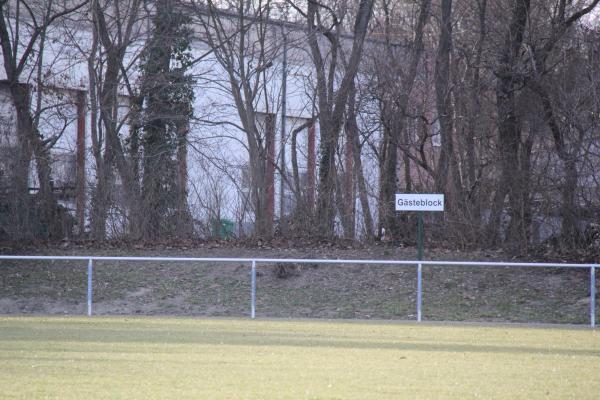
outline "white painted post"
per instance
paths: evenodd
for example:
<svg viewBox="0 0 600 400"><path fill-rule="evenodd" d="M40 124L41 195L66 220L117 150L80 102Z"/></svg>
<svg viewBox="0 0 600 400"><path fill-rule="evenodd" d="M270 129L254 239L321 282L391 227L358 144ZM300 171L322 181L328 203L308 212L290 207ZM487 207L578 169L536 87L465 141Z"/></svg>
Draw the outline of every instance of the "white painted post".
<svg viewBox="0 0 600 400"><path fill-rule="evenodd" d="M88 273L87 278L88 282L87 289L87 314L88 316L92 316L92 297L93 291L92 286L93 264L93 260L90 258L88 261Z"/></svg>
<svg viewBox="0 0 600 400"><path fill-rule="evenodd" d="M595 328L595 299L596 295L595 280L595 266L591 266L593 267L590 267L590 324L591 328Z"/></svg>
<svg viewBox="0 0 600 400"><path fill-rule="evenodd" d="M255 318L256 300L256 261L252 259L251 281L251 318L253 319Z"/></svg>

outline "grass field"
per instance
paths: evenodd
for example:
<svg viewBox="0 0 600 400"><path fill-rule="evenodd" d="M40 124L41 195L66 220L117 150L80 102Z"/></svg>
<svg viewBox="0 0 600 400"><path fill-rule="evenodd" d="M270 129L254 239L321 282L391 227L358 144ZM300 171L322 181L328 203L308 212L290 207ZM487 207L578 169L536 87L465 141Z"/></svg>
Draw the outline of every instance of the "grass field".
<svg viewBox="0 0 600 400"><path fill-rule="evenodd" d="M597 399L600 394L600 331L581 329L526 328L518 326L420 325L403 323L163 318L118 318L0 317L0 398L5 399L21 398L80 399L92 398L161 399L429 399L505 398L510 399Z"/></svg>

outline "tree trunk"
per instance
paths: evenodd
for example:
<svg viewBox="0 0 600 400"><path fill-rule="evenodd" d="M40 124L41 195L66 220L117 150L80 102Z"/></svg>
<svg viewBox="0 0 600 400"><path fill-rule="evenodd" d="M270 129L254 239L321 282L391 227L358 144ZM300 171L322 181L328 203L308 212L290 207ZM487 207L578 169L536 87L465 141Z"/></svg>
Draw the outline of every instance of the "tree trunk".
<svg viewBox="0 0 600 400"><path fill-rule="evenodd" d="M551 100L550 95L544 86L538 82L530 82L530 86L537 92L540 97L545 119L551 131L556 152L563 165L564 171L564 175L561 189L562 201L560 209L560 213L562 218L561 225L561 235L564 243L569 246L575 246L581 243L582 237L581 231L578 225L579 216L578 207L576 200L576 191L578 184L577 154L579 153L583 137L581 135L573 141L573 147L569 150L565 140L565 136L556 118Z"/></svg>
<svg viewBox="0 0 600 400"><path fill-rule="evenodd" d="M499 219L500 207L504 200L503 193L508 194L510 208L509 212L510 222L505 243L508 251L525 251L528 245L527 226L525 218L523 199L527 197L528 189L524 185L524 180L520 157L521 135L521 128L516 107L516 93L518 81L516 68L519 61L519 54L529 13L530 0L517 0L513 7L511 21L499 59L499 64L497 74L496 95L501 173L500 183L495 201L495 209L491 211L496 214L490 218L490 224L496 223ZM498 226L489 225L488 232L494 232L498 230Z"/></svg>
<svg viewBox="0 0 600 400"><path fill-rule="evenodd" d="M189 132L189 122L178 124L177 156L178 172L177 177L178 181L177 190L177 200L176 232L179 237L190 237L193 233L194 228L193 223L193 218L189 209L188 200L188 192L187 185L188 179L187 148L188 144L187 140L187 136Z"/></svg>
<svg viewBox="0 0 600 400"><path fill-rule="evenodd" d="M355 240L356 210L355 204L356 204L354 169L353 165L354 161L353 150L354 152L353 138L356 134L347 129L346 131L345 152L345 164L344 187L344 206L346 218L346 227L344 230L344 234L347 239Z"/></svg>
<svg viewBox="0 0 600 400"><path fill-rule="evenodd" d="M438 117L440 121L441 147L439 162L436 169L435 184L437 193L449 193L447 208L456 214L464 208L464 196L457 156L454 147L454 131L455 127L454 120L455 116L454 105L452 101L451 78L450 58L452 50L452 0L442 0L441 6L442 10L441 30L436 60L435 77L436 102ZM450 189L446 184L450 176Z"/></svg>
<svg viewBox="0 0 600 400"><path fill-rule="evenodd" d="M438 193L443 193L446 191L447 179L448 174L451 173L450 168L451 160L454 156L453 145L453 107L451 102L450 83L450 55L452 47L452 23L451 18L452 0L441 0L441 12L440 33L436 59L435 64L435 82L436 102L438 118L440 123L441 147L438 165L436 169L435 187Z"/></svg>
<svg viewBox="0 0 600 400"><path fill-rule="evenodd" d="M354 154L358 149L354 145L355 138L359 135L356 120L356 88L354 83L350 89L347 108L345 126L345 154L344 161L345 163L343 185L343 207L341 213L344 231L344 236L348 239L354 240L356 234L355 230L356 222L356 209L355 205L356 201L355 186L355 170L354 166L355 160Z"/></svg>
<svg viewBox="0 0 600 400"><path fill-rule="evenodd" d="M379 226L377 235L380 239L384 234L388 238L399 239L400 232L395 210L395 195L397 191L397 170L398 148L398 136L401 134L403 126L401 119L404 118L398 110L390 110L391 104L384 104L384 109L382 113L384 120L384 143L382 149L382 153L383 161L380 173L380 195L378 211L379 213Z"/></svg>
<svg viewBox="0 0 600 400"><path fill-rule="evenodd" d="M320 31L317 24L320 20L318 13L318 3L308 2L307 20L308 24L308 40L311 52L316 69L318 106L321 138L320 146L319 181L316 216L318 221L320 234L326 237L332 237L334 233L334 223L336 211L334 199L336 186L336 178L335 157L342 120L350 90L357 72L363 48L364 40L372 13L374 0L360 0L356 14L354 26L354 34L351 53L346 64L346 68L336 92L333 91L335 72L339 47L338 38L333 34L325 35L331 44L329 60L329 75L325 73L326 63L321 52L318 36Z"/></svg>
<svg viewBox="0 0 600 400"><path fill-rule="evenodd" d="M12 187L14 195L10 202L11 206L11 213L13 229L13 235L16 240L27 239L32 239L34 235L30 213L29 190L29 183L28 181L32 155L31 147L28 140L22 135L18 135L18 146L14 161L14 169L11 175ZM17 131L21 131L19 120L17 118Z"/></svg>
<svg viewBox="0 0 600 400"><path fill-rule="evenodd" d="M175 163L173 159L176 146L173 129L169 124L173 107L168 95L171 84L169 75L171 71L170 65L175 28L174 24L176 18L172 0L161 0L156 2L156 14L153 18L152 36L149 40L147 56L144 65L144 83L142 89L146 104L143 145L142 212L144 216L142 220L142 236L147 239L155 239L174 230L169 217L173 214L177 207L176 193L168 193L176 181Z"/></svg>
<svg viewBox="0 0 600 400"><path fill-rule="evenodd" d="M320 234L326 237L332 237L334 234L334 223L336 207L334 207L335 181L336 172L335 169L335 150L337 146L338 136L338 129L334 128L334 124L329 121L327 117L321 114L319 120L321 137L320 146L319 173L319 179L317 193L317 208L316 215L319 226L319 230Z"/></svg>
<svg viewBox="0 0 600 400"><path fill-rule="evenodd" d="M45 146L39 133L34 125L29 106L29 92L27 86L16 82L9 82L9 85L17 116L17 123L19 140L23 143L27 143L27 148L30 149L36 163L36 171L39 184L39 191L37 196L38 202L37 206L40 214L40 226L43 231L39 233L42 238L51 239L62 239L64 234L61 222L58 217L58 204L53 194L52 189L51 165L50 152ZM23 184L27 185L27 175L17 181L19 191L22 193ZM21 167L20 173L25 172L24 165L25 159L20 161Z"/></svg>
<svg viewBox="0 0 600 400"><path fill-rule="evenodd" d="M574 157L569 157L563 160L565 171L564 181L562 187L562 194L561 215L562 219L561 226L561 234L566 245L575 246L580 244L582 240L582 236L581 231L578 225L579 218L578 205L576 201L576 191L578 183L578 172L575 159Z"/></svg>
<svg viewBox="0 0 600 400"><path fill-rule="evenodd" d="M362 147L360 143L360 132L358 127L356 107L353 103L352 106L349 105L349 114L347 118L347 146L353 146L352 152L353 162L353 171L356 178L358 189L358 195L361 207L365 233L365 239L370 242L373 238L374 232L374 225L369 202L367 184L364 175L361 154ZM350 99L354 99L354 94Z"/></svg>
<svg viewBox="0 0 600 400"><path fill-rule="evenodd" d="M479 34L474 65L471 69L470 80L471 78L471 88L465 108L470 107L467 119L467 130L465 139L466 147L467 172L468 186L465 201L468 198L470 205L469 210L470 214L469 216L476 230L480 232L480 226L482 211L481 207L482 203L480 193L480 186L477 169L477 153L475 139L479 132L483 130L480 123L482 110L480 96L482 96L482 89L480 81L480 71L483 52L483 47L486 36L487 28L486 24L487 4L487 0L478 1L479 9Z"/></svg>

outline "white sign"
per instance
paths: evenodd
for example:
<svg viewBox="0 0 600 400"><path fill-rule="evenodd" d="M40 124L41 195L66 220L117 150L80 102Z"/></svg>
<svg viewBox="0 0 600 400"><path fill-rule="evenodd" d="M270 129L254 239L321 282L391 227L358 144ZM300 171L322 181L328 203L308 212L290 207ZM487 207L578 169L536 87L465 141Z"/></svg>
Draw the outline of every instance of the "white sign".
<svg viewBox="0 0 600 400"><path fill-rule="evenodd" d="M395 194L395 211L444 211L444 194Z"/></svg>

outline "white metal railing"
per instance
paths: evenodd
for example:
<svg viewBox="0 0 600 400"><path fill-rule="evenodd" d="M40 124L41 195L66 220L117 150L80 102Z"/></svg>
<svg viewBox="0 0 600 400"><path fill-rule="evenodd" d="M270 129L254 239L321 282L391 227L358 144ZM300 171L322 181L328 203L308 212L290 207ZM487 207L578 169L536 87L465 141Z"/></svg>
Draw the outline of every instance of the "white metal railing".
<svg viewBox="0 0 600 400"><path fill-rule="evenodd" d="M335 259L289 259L267 258L215 258L193 257L138 257L96 256L38 256L0 255L0 260L58 260L87 261L87 315L92 316L93 278L94 261L141 261L170 262L191 262L214 263L228 262L233 263L248 263L251 267L251 283L250 318L256 318L256 263L272 264L277 263L312 264L397 265L411 265L417 267L417 321L422 322L422 303L423 299L422 282L422 270L424 266L452 266L475 267L507 267L536 268L569 268L590 269L590 327L595 328L595 271L599 264L546 263L489 262L459 261L419 261L397 260L357 260Z"/></svg>

